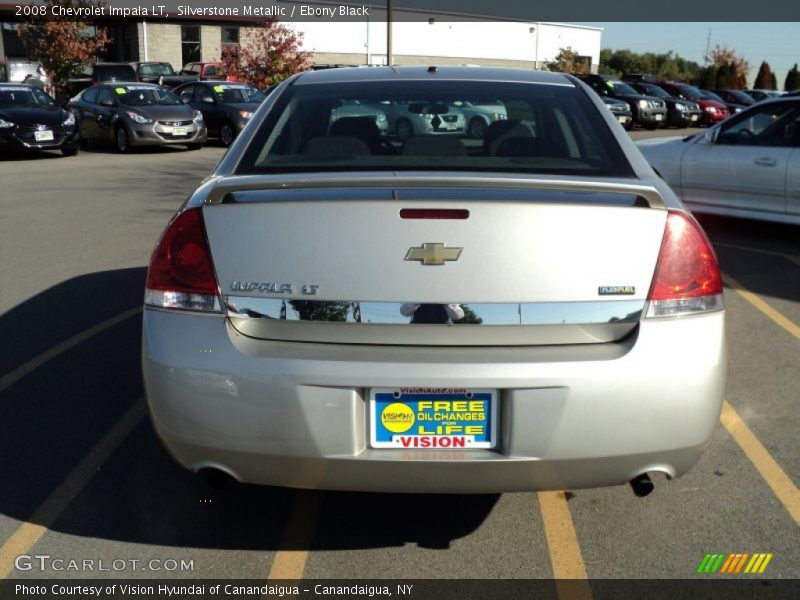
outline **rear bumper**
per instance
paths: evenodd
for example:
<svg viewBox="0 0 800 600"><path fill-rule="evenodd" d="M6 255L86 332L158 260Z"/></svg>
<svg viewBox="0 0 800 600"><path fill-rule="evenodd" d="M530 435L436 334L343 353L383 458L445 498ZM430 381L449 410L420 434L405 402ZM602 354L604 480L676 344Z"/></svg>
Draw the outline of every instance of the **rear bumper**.
<svg viewBox="0 0 800 600"><path fill-rule="evenodd" d="M724 313L642 323L637 332L620 342L579 347L467 348L415 348L274 342L255 340L236 333L222 317L182 314L146 309L144 317L143 364L146 393L155 429L175 458L188 469L218 467L244 482L306 488L399 492L491 492L592 487L621 484L646 471L660 471L674 477L685 473L700 456L717 423L724 392L725 370ZM493 450L379 450L369 448L369 388L408 386L498 388L499 446Z"/></svg>

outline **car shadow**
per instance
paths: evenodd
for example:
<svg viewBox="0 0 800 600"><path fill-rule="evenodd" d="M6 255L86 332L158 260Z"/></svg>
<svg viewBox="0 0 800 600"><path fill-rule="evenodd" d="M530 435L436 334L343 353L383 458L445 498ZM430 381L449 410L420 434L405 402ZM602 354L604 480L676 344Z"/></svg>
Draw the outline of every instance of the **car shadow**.
<svg viewBox="0 0 800 600"><path fill-rule="evenodd" d="M309 492L233 483L221 489L209 486L205 479L180 467L162 447L147 417L141 419L52 524L35 511L135 404L143 401L141 362L141 303L147 269L143 267L93 273L77 277L51 287L0 316L0 477L4 483L0 501L0 516L46 525L50 530L81 537L180 548L275 550L280 546L297 494L319 494L323 514L313 542L315 550L399 546L412 542L428 548L447 548L452 541L469 534L481 525L499 498L495 495L440 496ZM26 366L49 351L49 358L25 374ZM412 515L413 519L389 519L386 515ZM8 375L24 374L7 386Z"/></svg>
<svg viewBox="0 0 800 600"><path fill-rule="evenodd" d="M696 215L715 248L722 271L753 292L769 298L778 298L794 302L800 301L800 239L797 226L784 224L708 215Z"/></svg>

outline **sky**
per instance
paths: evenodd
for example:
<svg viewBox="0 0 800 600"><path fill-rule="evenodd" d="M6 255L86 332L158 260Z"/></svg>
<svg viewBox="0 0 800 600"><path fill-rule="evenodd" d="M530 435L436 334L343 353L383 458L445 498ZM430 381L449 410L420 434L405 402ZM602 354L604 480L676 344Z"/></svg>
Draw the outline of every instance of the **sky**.
<svg viewBox="0 0 800 600"><path fill-rule="evenodd" d="M717 23L697 22L634 22L601 22L582 24L603 27L602 48L616 49L629 49L636 52L648 52L663 53L670 50L687 59L703 64L709 34L711 30L710 48L717 44L724 44L749 60L753 69L757 70L762 61L766 60L779 79L779 87L782 87L782 79L795 62L800 62L800 22L755 22L721 22Z"/></svg>

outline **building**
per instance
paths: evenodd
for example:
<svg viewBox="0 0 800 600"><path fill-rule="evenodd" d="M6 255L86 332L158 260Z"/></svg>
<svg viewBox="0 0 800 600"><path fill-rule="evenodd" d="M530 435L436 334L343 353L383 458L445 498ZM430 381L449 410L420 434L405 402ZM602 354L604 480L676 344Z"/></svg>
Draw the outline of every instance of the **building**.
<svg viewBox="0 0 800 600"><path fill-rule="evenodd" d="M554 59L560 49L569 47L580 55L595 73L598 67L602 32L600 28L560 23L524 22L448 14L406 11L395 13L392 26L392 51L394 64L431 64L501 66L537 68ZM232 16L222 20L199 17L189 18L100 17L92 21L93 27L106 27L113 41L99 59L109 61L167 61L177 68L189 62L218 60L225 45L237 45L244 29L258 25L253 18ZM348 21L325 20L289 23L303 36L303 48L312 52L312 62L318 65L344 64L348 65L387 64L387 29L385 15L374 20ZM7 63L29 60L16 34L19 23L12 5L0 0L0 60Z"/></svg>

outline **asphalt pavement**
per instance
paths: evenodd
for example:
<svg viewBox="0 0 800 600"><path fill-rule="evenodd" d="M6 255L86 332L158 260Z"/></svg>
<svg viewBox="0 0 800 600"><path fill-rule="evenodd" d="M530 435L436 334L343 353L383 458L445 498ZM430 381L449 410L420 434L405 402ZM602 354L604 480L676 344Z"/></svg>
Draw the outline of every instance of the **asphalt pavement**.
<svg viewBox="0 0 800 600"><path fill-rule="evenodd" d="M799 578L800 462L797 441L800 388L800 243L796 228L723 218L700 218L718 253L726 279L727 324L730 360L726 410L705 455L689 474L672 482L657 476L653 495L637 499L628 486L593 490L472 496L392 495L297 491L235 484L219 490L176 465L156 439L143 408L140 362L140 310L147 262L157 238L171 215L223 155L223 148L211 146L191 153L175 149L140 150L123 157L103 148L86 151L75 157L46 156L0 157L0 436L0 578L235 578L259 580L293 578L609 578L680 579L724 576L695 574L706 553L773 553L764 578ZM92 568L69 569L69 560L92 561ZM685 135L687 131L667 130L655 135ZM654 134L635 131L634 139Z"/></svg>

